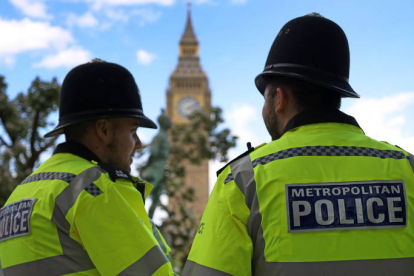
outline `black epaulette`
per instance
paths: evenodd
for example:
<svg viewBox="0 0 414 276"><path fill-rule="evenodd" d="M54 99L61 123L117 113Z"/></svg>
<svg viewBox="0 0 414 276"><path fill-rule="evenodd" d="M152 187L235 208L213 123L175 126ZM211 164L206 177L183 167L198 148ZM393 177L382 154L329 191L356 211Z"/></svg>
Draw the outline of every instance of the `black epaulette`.
<svg viewBox="0 0 414 276"><path fill-rule="evenodd" d="M240 155L229 162L224 166L216 172L217 176L218 177L221 172L230 164L237 160L238 160L247 155L248 155L255 150L254 147L252 147L250 142L248 142L247 145L248 150Z"/></svg>
<svg viewBox="0 0 414 276"><path fill-rule="evenodd" d="M131 175L126 171L114 165L107 163L103 162L99 162L98 165L106 171L109 175L111 179L111 180L115 182L118 179L126 179L131 181L134 182L134 181Z"/></svg>
<svg viewBox="0 0 414 276"><path fill-rule="evenodd" d="M116 166L108 163L103 162L99 162L98 165L108 173L112 181L114 181L114 182L118 179L126 179L131 181L139 192L140 192L145 204L145 183L140 181L135 181L132 177L127 171L123 170Z"/></svg>

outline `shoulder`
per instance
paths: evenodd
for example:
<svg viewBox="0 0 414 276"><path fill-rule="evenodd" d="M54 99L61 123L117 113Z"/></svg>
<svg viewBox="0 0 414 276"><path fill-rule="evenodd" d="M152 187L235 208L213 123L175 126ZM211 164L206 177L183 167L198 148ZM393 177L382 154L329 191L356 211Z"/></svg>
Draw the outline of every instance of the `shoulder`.
<svg viewBox="0 0 414 276"><path fill-rule="evenodd" d="M392 144L386 141L381 141L370 138L372 142L373 141L377 143L372 147L381 150L386 154L393 158L398 159L406 159L413 160L414 156L409 152L405 149L397 145Z"/></svg>
<svg viewBox="0 0 414 276"><path fill-rule="evenodd" d="M386 141L379 141L382 143L387 145L392 150L402 151L405 155L411 155L410 152L409 152L403 148L397 145L394 145Z"/></svg>
<svg viewBox="0 0 414 276"><path fill-rule="evenodd" d="M248 150L230 161L224 166L219 170L216 173L217 176L219 176L226 168L227 167L234 162L248 155L256 150L257 150L262 147L266 145L266 143L263 143L258 146L254 147L249 147L248 145Z"/></svg>

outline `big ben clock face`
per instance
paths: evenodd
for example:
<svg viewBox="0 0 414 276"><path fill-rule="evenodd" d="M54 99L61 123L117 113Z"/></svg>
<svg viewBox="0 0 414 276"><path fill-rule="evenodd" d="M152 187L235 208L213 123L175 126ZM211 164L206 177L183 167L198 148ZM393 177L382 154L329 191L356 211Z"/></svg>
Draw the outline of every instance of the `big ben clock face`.
<svg viewBox="0 0 414 276"><path fill-rule="evenodd" d="M194 98L190 97L185 97L179 101L177 106L178 112L180 116L187 119L188 118L196 111L200 109L200 105L198 101Z"/></svg>

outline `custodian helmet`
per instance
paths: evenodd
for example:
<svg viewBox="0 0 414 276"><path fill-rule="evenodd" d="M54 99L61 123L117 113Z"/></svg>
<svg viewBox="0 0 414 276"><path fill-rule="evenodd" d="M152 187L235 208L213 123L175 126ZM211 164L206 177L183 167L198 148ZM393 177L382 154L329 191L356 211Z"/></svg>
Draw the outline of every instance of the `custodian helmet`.
<svg viewBox="0 0 414 276"><path fill-rule="evenodd" d="M279 76L290 77L327 88L329 90L339 92L342 97L348 97L359 98L359 96L352 88L348 82L350 62L350 58L348 42L345 34L341 28L335 23L315 13L294 19L285 24L275 39L269 53L265 66L264 71L256 77L255 83L259 91L263 94L265 90L268 77Z"/></svg>
<svg viewBox="0 0 414 276"><path fill-rule="evenodd" d="M95 59L88 63L77 66L69 72L63 81L60 98L59 123L55 129L45 135L45 137L50 137L62 134L65 127L81 122L96 119L106 118L127 117L138 118L140 122L140 127L153 128L157 128L156 124L144 115L139 90L133 77L129 71L123 67L117 64Z"/></svg>

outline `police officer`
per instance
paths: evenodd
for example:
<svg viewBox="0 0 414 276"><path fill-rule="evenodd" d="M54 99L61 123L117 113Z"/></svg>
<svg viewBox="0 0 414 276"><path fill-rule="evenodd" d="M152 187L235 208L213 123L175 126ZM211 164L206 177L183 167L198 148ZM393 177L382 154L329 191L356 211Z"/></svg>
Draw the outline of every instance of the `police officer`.
<svg viewBox="0 0 414 276"><path fill-rule="evenodd" d="M306 275L339 275L368 276L413 275L414 271L414 176L409 153L387 143L374 140L366 136L354 118L339 111L341 97L359 98L358 94L349 86L349 51L347 39L342 29L335 23L317 14L310 14L290 21L280 30L270 50L264 70L256 79L256 86L265 99L263 110L264 121L273 141L265 145L250 149L219 172L217 181L203 216L183 273L184 276L265 275L301 276Z"/></svg>
<svg viewBox="0 0 414 276"><path fill-rule="evenodd" d="M139 90L130 72L122 66L97 59L70 70L62 85L58 126L44 136L50 137L65 133L67 142L58 145L52 156L16 188L0 212L0 260L6 276L26 275L174 275L171 264L166 255L169 249L161 235L148 218L143 202L151 189L151 185L130 176L130 167L135 151L142 146L136 132L138 127L157 128L153 121L146 117L143 112Z"/></svg>

